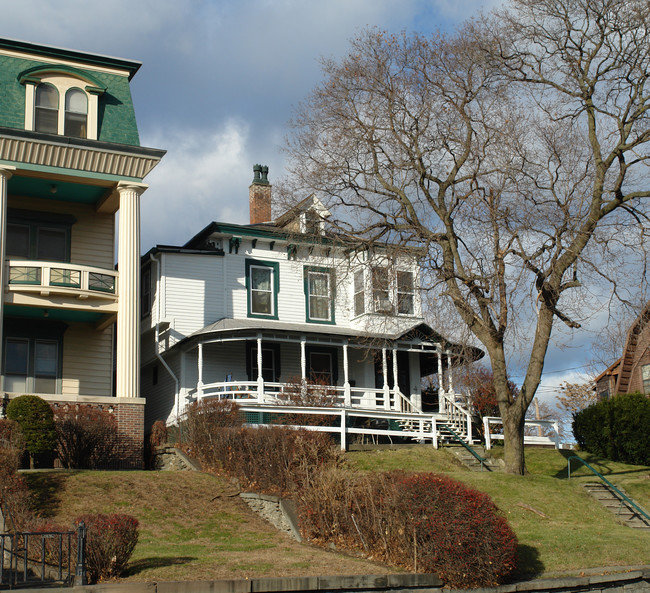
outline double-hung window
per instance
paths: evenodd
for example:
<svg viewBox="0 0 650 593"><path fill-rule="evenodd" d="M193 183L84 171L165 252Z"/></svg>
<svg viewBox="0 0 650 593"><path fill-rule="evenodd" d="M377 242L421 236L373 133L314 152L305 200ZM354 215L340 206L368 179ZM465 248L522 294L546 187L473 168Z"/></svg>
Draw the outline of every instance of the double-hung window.
<svg viewBox="0 0 650 593"><path fill-rule="evenodd" d="M54 334L47 333L40 335L36 334L29 336L24 332L17 331L15 335L9 327L8 334L4 341L4 362L5 390L9 392L54 394L60 392L61 344L61 339Z"/></svg>
<svg viewBox="0 0 650 593"><path fill-rule="evenodd" d="M334 323L334 289L332 281L332 271L326 268L305 267L304 271L305 277L306 317L306 322L325 323Z"/></svg>
<svg viewBox="0 0 650 593"><path fill-rule="evenodd" d="M642 368L643 393L650 396L650 364L646 364Z"/></svg>
<svg viewBox="0 0 650 593"><path fill-rule="evenodd" d="M279 266L277 262L267 262L258 260L248 259L246 262L246 284L248 295L248 317L254 317L278 319Z"/></svg>
<svg viewBox="0 0 650 593"><path fill-rule="evenodd" d="M364 270L362 269L354 272L353 282L354 284L354 315L357 316L362 315L365 311L365 285Z"/></svg>
<svg viewBox="0 0 650 593"><path fill-rule="evenodd" d="M385 314L394 312L390 298L390 281L388 268L384 267L371 267L372 290L373 302L375 312Z"/></svg>
<svg viewBox="0 0 650 593"><path fill-rule="evenodd" d="M70 262L70 238L71 226L75 221L74 217L52 213L33 213L21 210L9 210L8 215L6 248L7 256L20 259Z"/></svg>
<svg viewBox="0 0 650 593"><path fill-rule="evenodd" d="M396 271L397 306L398 314L410 315L414 315L414 299L415 293L414 288L413 273L410 271Z"/></svg>

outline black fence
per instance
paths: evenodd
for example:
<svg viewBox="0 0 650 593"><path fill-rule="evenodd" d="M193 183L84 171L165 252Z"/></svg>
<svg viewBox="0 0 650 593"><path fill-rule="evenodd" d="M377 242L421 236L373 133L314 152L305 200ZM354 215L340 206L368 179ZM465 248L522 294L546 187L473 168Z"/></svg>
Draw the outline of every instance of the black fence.
<svg viewBox="0 0 650 593"><path fill-rule="evenodd" d="M41 584L54 584L71 586L74 584L83 585L87 584L85 561L86 528L82 521L77 531L59 532L25 532L0 534L0 589L10 589Z"/></svg>

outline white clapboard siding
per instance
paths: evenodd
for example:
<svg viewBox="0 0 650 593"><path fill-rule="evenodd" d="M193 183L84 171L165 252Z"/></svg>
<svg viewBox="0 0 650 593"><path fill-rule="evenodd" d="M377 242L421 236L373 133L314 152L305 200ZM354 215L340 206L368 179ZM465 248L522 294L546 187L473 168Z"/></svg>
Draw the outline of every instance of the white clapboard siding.
<svg viewBox="0 0 650 593"><path fill-rule="evenodd" d="M93 205L21 197L19 202L12 202L9 206L27 210L33 210L43 213L49 212L74 216L76 221L71 228L71 263L100 267L108 269L114 269L115 248L114 241L114 216L110 214L98 214Z"/></svg>
<svg viewBox="0 0 650 593"><path fill-rule="evenodd" d="M224 306L222 274L223 258L218 256L189 254L164 254L165 294L162 317L173 322L174 331L182 338L198 330L224 316Z"/></svg>
<svg viewBox="0 0 650 593"><path fill-rule="evenodd" d="M63 344L62 394L69 395L107 396L112 395L112 327L98 333L91 324L70 323L64 335Z"/></svg>
<svg viewBox="0 0 650 593"><path fill-rule="evenodd" d="M175 414L175 381L160 361L156 360L142 367L141 378L141 396L146 398L145 415L145 427L150 427L156 420L161 420L167 423ZM180 355L176 353L168 356L165 360L176 376L180 377ZM157 373L157 383L153 385L154 374ZM154 373L154 368L158 369Z"/></svg>

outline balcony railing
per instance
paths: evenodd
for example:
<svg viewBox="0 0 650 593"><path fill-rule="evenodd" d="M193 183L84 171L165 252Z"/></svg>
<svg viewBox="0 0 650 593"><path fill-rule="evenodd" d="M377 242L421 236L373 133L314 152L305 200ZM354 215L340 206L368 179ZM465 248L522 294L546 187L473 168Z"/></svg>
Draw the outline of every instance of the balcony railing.
<svg viewBox="0 0 650 593"><path fill-rule="evenodd" d="M7 262L8 272L7 276L9 286L14 290L45 293L74 294L78 299L91 298L99 298L111 300L117 300L117 285L118 271L70 263L23 260L11 260Z"/></svg>

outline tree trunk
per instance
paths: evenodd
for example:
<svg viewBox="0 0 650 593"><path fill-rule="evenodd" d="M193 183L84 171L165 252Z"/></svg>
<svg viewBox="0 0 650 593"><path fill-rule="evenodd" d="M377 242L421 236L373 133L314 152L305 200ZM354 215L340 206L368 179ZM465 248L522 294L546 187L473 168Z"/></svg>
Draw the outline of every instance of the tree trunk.
<svg viewBox="0 0 650 593"><path fill-rule="evenodd" d="M506 406L500 406L501 413L504 431L504 450L505 472L517 475L525 475L527 472L525 464L524 447L524 433L525 417L516 403Z"/></svg>

